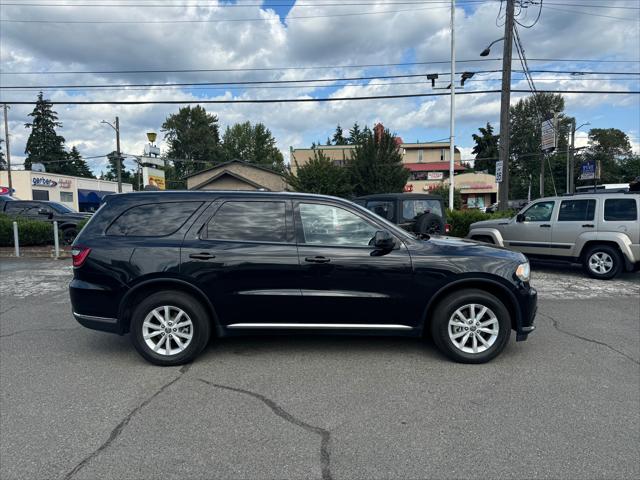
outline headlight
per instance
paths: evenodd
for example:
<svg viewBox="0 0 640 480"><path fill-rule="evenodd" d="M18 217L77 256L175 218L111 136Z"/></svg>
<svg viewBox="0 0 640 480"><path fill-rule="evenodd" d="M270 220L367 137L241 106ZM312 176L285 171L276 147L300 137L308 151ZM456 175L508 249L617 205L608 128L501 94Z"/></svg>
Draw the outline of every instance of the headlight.
<svg viewBox="0 0 640 480"><path fill-rule="evenodd" d="M524 282L528 282L530 279L530 266L529 262L525 262L527 263L520 264L517 268L515 274L518 279Z"/></svg>

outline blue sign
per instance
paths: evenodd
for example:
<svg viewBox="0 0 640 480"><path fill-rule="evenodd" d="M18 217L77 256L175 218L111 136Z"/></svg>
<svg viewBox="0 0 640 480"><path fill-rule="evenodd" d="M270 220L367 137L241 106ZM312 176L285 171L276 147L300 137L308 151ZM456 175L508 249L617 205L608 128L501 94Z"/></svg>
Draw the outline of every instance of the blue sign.
<svg viewBox="0 0 640 480"><path fill-rule="evenodd" d="M592 160L588 160L581 165L581 169L580 180L592 180L596 178L596 162Z"/></svg>

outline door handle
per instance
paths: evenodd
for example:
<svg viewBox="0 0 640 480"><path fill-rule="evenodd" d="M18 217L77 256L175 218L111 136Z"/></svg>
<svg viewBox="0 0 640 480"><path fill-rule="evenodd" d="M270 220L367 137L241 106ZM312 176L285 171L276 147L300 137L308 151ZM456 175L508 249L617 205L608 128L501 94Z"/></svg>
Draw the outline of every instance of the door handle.
<svg viewBox="0 0 640 480"><path fill-rule="evenodd" d="M330 259L326 257L322 256L316 256L314 257L307 257L306 256L305 261L311 263L317 263L321 264L330 262Z"/></svg>
<svg viewBox="0 0 640 480"><path fill-rule="evenodd" d="M201 252L203 253L197 253L191 254L190 253L189 258L194 259L204 260L213 259L215 258L215 255L205 252Z"/></svg>
<svg viewBox="0 0 640 480"><path fill-rule="evenodd" d="M586 224L582 225L582 228L594 228L594 225L592 224Z"/></svg>
<svg viewBox="0 0 640 480"><path fill-rule="evenodd" d="M544 224L540 225L540 228L549 228L552 226L549 224Z"/></svg>

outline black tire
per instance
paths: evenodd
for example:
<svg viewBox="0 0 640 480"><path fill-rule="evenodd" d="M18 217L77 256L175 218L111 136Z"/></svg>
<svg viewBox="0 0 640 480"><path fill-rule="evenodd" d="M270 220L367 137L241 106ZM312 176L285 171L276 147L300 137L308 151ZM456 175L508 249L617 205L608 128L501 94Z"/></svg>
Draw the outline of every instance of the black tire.
<svg viewBox="0 0 640 480"><path fill-rule="evenodd" d="M616 248L608 245L597 245L588 249L583 256L583 268L586 274L593 278L605 280L612 279L619 275L622 272L624 264L622 256ZM597 264L600 259L604 263ZM611 265L609 269L608 265L610 261Z"/></svg>
<svg viewBox="0 0 640 480"><path fill-rule="evenodd" d="M211 333L211 326L209 316L201 303L188 294L178 291L160 291L145 298L135 307L132 315L130 329L132 343L141 356L151 363L162 366L173 366L185 364L193 360L204 348L208 343ZM169 355L158 353L151 348L143 337L143 324L148 315L155 309L164 306L182 310L191 322L193 326L185 332L192 335L190 342L181 352ZM169 353L174 345L177 350L177 344L175 339L170 344ZM167 333L162 332L161 337L177 334L171 332ZM184 314L181 318L185 319Z"/></svg>
<svg viewBox="0 0 640 480"><path fill-rule="evenodd" d="M74 227L69 227L62 230L62 243L65 245L71 245L73 242L78 233L77 229Z"/></svg>
<svg viewBox="0 0 640 480"><path fill-rule="evenodd" d="M472 239L477 241L489 244L494 244L494 243L493 239L489 236L473 236Z"/></svg>
<svg viewBox="0 0 640 480"><path fill-rule="evenodd" d="M510 315L506 307L499 299L485 291L476 289L465 289L449 295L439 302L434 312L431 322L431 334L435 344L441 352L454 361L462 363L477 364L488 362L497 356L505 347L510 337L511 331L511 324ZM479 321L487 321L490 317L488 312L492 312L497 320L498 330L496 337L488 348L477 353L466 352L456 346L449 335L449 320L459 308L472 304L487 307L487 312ZM478 331L477 335L483 335L483 339L488 339L491 343L491 335ZM470 324L469 329L474 327L474 331L479 327ZM486 348L480 346L478 350ZM475 341L480 345L479 339ZM472 349L472 345L467 348Z"/></svg>
<svg viewBox="0 0 640 480"><path fill-rule="evenodd" d="M445 225L443 219L438 215L430 213L426 213L418 217L416 221L415 228L416 233L422 234L437 235L441 235L445 233Z"/></svg>

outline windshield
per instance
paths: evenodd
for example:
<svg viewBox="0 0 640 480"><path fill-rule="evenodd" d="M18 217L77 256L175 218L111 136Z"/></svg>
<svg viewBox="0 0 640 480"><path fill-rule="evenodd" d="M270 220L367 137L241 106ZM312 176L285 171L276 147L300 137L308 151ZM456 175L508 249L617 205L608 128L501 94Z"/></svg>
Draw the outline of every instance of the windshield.
<svg viewBox="0 0 640 480"><path fill-rule="evenodd" d="M60 203L54 202L48 202L48 205L56 211L56 212L61 213L77 213L76 211Z"/></svg>

